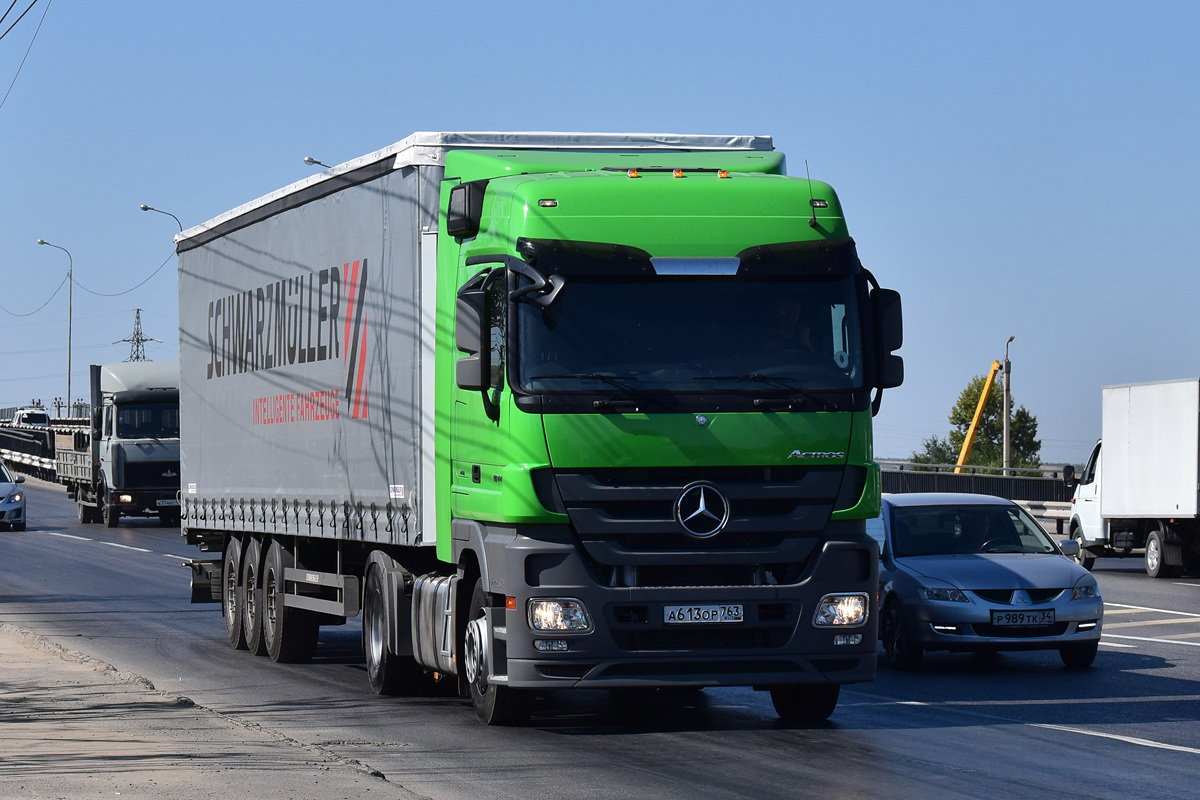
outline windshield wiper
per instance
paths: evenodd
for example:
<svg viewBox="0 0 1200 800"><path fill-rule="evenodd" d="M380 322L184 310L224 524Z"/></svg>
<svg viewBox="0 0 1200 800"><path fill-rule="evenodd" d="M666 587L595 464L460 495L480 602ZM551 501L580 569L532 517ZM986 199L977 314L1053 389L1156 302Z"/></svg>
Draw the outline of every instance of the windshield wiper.
<svg viewBox="0 0 1200 800"><path fill-rule="evenodd" d="M790 376L769 376L758 373L751 373L744 375L694 376L691 380L735 381L741 380L775 384L786 389L791 393L797 395L805 401L826 410L831 406L829 402L811 393L795 387L792 382L797 379ZM754 401L755 407L765 410L777 410L790 411L797 401L786 398L759 398Z"/></svg>
<svg viewBox="0 0 1200 800"><path fill-rule="evenodd" d="M693 376L691 380L737 381L751 381L776 383L786 387L791 388L792 384L789 382L797 380L793 377L787 376L769 376L756 373L740 375L700 376Z"/></svg>

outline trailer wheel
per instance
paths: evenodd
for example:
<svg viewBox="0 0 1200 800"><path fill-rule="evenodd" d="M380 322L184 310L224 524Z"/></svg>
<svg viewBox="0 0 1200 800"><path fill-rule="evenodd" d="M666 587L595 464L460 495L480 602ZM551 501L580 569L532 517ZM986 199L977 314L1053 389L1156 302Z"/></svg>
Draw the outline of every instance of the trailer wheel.
<svg viewBox="0 0 1200 800"><path fill-rule="evenodd" d="M260 577L261 555L262 550L260 538L251 536L246 539L242 564L242 625L247 649L255 655L265 655L267 651L263 638L262 609L263 595Z"/></svg>
<svg viewBox="0 0 1200 800"><path fill-rule="evenodd" d="M400 656L389 651L387 643L390 624L386 612L386 578L382 569L375 563L368 568L364 583L362 609L362 642L369 681L372 689L378 695L412 694L420 687L425 670L410 656Z"/></svg>
<svg viewBox="0 0 1200 800"><path fill-rule="evenodd" d="M840 695L840 684L813 684L811 685L795 685L772 688L770 692L773 705L780 718L788 722L820 722L828 719L835 709Z"/></svg>
<svg viewBox="0 0 1200 800"><path fill-rule="evenodd" d="M286 552L280 541L274 539L269 546L262 572L262 636L266 651L273 661L280 663L296 663L310 660L316 647L319 631L319 626L313 613L308 610L285 606L285 564L292 562L291 554Z"/></svg>
<svg viewBox="0 0 1200 800"><path fill-rule="evenodd" d="M228 642L236 649L243 650L247 648L243 625L243 606L244 598L242 586L239 581L241 564L242 544L238 537L230 536L225 549L222 566L222 609Z"/></svg>
<svg viewBox="0 0 1200 800"><path fill-rule="evenodd" d="M513 726L523 724L529 717L532 698L530 692L501 685L492 685L487 682L487 643L486 618L484 610L489 605L481 578L476 581L470 602L467 627L461 652L460 666L464 669L473 705L479 720L488 725Z"/></svg>
<svg viewBox="0 0 1200 800"><path fill-rule="evenodd" d="M90 524L93 520L91 507L79 502L77 505L77 517L80 524Z"/></svg>
<svg viewBox="0 0 1200 800"><path fill-rule="evenodd" d="M1162 530L1151 531L1147 536L1145 548L1145 569L1148 576L1154 578L1171 578L1178 577L1180 573L1180 566L1165 564L1165 550Z"/></svg>
<svg viewBox="0 0 1200 800"><path fill-rule="evenodd" d="M1079 527L1073 527L1071 531L1071 539L1077 542L1079 546L1079 552L1074 560L1086 570L1091 571L1094 565L1096 557L1093 553L1085 549L1085 544L1081 530Z"/></svg>

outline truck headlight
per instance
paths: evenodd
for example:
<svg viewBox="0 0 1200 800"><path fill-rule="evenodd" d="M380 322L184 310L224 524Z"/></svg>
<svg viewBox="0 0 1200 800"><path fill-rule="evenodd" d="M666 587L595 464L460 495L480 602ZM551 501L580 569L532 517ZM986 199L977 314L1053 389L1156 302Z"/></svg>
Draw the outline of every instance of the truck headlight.
<svg viewBox="0 0 1200 800"><path fill-rule="evenodd" d="M918 586L916 592L922 599L947 602L969 602L969 599L963 591L953 587L930 587Z"/></svg>
<svg viewBox="0 0 1200 800"><path fill-rule="evenodd" d="M571 598L533 598L528 601L527 608L528 625L534 630L541 631L586 632L592 631L592 624L587 610L582 601Z"/></svg>
<svg viewBox="0 0 1200 800"><path fill-rule="evenodd" d="M823 595L817 606L813 619L813 625L818 627L841 626L861 626L867 621L869 597L866 593L839 593Z"/></svg>
<svg viewBox="0 0 1200 800"><path fill-rule="evenodd" d="M1097 584L1094 578L1090 576L1085 576L1078 581L1071 591L1071 600L1095 599L1100 596Z"/></svg>

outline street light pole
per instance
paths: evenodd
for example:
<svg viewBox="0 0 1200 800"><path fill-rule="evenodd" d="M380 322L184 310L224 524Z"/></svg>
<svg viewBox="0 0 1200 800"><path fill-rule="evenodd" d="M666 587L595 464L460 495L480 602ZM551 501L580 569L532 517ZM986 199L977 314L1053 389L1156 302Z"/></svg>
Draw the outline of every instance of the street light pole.
<svg viewBox="0 0 1200 800"><path fill-rule="evenodd" d="M1003 474L1006 476L1010 474L1011 464L1010 435L1010 416L1011 394L1010 378L1011 372L1011 363L1009 359L1009 346L1014 340L1016 336L1009 336L1005 346L1005 355L1003 364L1004 374L1003 399Z"/></svg>
<svg viewBox="0 0 1200 800"><path fill-rule="evenodd" d="M139 208L143 211L152 211L172 217L176 221L180 231L182 233L183 229L182 224L176 215L170 213L146 204L141 204Z"/></svg>
<svg viewBox="0 0 1200 800"><path fill-rule="evenodd" d="M66 397L68 414L70 410L72 401L71 388L71 375L72 365L71 361L72 349L72 317L73 295L73 258L67 249L39 238L36 242L40 245L47 245L66 252L69 260L68 277L68 343L67 366L67 392Z"/></svg>

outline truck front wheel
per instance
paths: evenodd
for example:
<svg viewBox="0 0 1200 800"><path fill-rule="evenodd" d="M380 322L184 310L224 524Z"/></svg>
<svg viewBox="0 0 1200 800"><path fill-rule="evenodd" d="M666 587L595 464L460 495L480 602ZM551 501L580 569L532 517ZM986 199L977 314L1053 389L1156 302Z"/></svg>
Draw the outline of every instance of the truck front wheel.
<svg viewBox="0 0 1200 800"><path fill-rule="evenodd" d="M104 526L108 528L114 528L118 526L119 512L111 503L104 502L101 509L102 519Z"/></svg>
<svg viewBox="0 0 1200 800"><path fill-rule="evenodd" d="M479 720L488 725L511 726L519 725L528 720L532 697L528 691L488 683L487 648L489 640L486 628L487 623L484 609L489 606L481 577L476 583L471 598L468 616L467 630L464 638L460 668L464 669L472 702Z"/></svg>
<svg viewBox="0 0 1200 800"><path fill-rule="evenodd" d="M820 722L826 720L835 710L840 694L840 684L815 684L811 685L796 685L772 688L770 693L773 705L780 718L789 722Z"/></svg>
<svg viewBox="0 0 1200 800"><path fill-rule="evenodd" d="M1071 531L1071 539L1077 542L1079 546L1079 552L1075 559L1078 564L1088 571L1092 571L1096 556L1085 548L1086 544L1083 537L1080 527L1073 527Z"/></svg>

